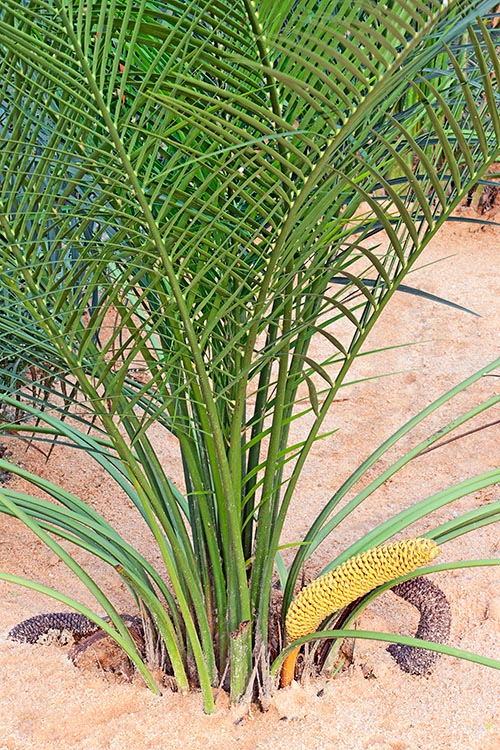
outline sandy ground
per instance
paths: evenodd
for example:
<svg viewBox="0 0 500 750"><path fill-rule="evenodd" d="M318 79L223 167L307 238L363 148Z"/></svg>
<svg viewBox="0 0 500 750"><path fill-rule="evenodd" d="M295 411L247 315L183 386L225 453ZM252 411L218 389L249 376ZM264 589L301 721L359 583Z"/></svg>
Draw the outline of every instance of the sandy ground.
<svg viewBox="0 0 500 750"><path fill-rule="evenodd" d="M27 589L0 583L0 750L122 750L182 748L207 750L223 747L243 749L390 750L497 750L500 746L500 672L444 656L431 677L412 677L398 670L381 643L356 642L353 667L334 679L323 678L277 692L270 711L243 716L220 695L216 716L204 716L199 694L186 697L169 693L157 698L140 683L115 684L99 673L81 672L68 661L65 651L55 645L33 646L7 641L6 634L15 623L34 614L62 609L59 605ZM351 380L393 372L391 376L348 386L332 410L328 426L339 430L318 445L302 479L286 529L286 541L298 540L325 501L363 458L409 417L441 393L499 355L500 278L498 274L499 228L449 223L431 245L408 282L479 312L478 317L404 294L396 295L369 341L369 349L410 342L414 345L360 359ZM363 532L401 508L466 477L498 466L500 428L498 424L424 455L385 485L322 547L311 566L319 568ZM500 568L445 572L434 577L449 597L453 614L451 644L497 658L500 654ZM17 462L59 482L101 510L130 541L148 551L145 536L134 513L92 463L64 448L54 450L48 463L39 451L17 442L9 445ZM0 569L38 580L92 603L86 591L52 555L18 523L0 515ZM415 612L390 593L382 595L361 617L360 627L408 633L415 627ZM500 556L500 530L497 524L445 545L442 561ZM428 430L499 389L497 377L483 380L429 423ZM468 497L414 527L417 533L461 511L498 499L498 486ZM114 592L115 601L127 608L127 596L112 574L90 559L89 570ZM180 480L175 444L160 435L159 450ZM475 422L475 426L499 419L498 408ZM415 436L391 455L391 459L415 441Z"/></svg>

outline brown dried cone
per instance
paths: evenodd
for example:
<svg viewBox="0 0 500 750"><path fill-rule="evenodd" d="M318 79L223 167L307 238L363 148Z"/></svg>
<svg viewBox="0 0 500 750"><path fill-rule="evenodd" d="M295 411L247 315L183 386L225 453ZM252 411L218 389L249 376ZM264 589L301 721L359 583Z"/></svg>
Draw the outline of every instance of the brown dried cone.
<svg viewBox="0 0 500 750"><path fill-rule="evenodd" d="M66 633L75 641L85 638L98 630L97 625L83 614L74 612L54 612L37 615L24 620L13 627L8 634L9 639L21 642L34 643L50 633L59 634Z"/></svg>
<svg viewBox="0 0 500 750"><path fill-rule="evenodd" d="M418 577L401 583L393 587L392 591L403 599L417 608L420 614L420 618L415 637L438 643L446 643L449 639L451 624L451 614L450 607L445 595L436 584L424 577ZM413 675L422 675L430 672L439 656L437 652L401 644L391 644L387 650L395 660L401 669Z"/></svg>
<svg viewBox="0 0 500 750"><path fill-rule="evenodd" d="M302 589L291 603L286 615L285 623L287 644L301 637L315 632L324 619L381 585L413 571L432 560L439 552L439 548L435 542L426 538L415 538L387 544L371 549L349 559L333 570L318 578ZM283 663L280 682L282 688L289 685L294 677L295 664L299 650L297 647L288 655Z"/></svg>
<svg viewBox="0 0 500 750"><path fill-rule="evenodd" d="M98 628L96 624L83 614L74 612L52 612L31 617L19 623L10 630L8 637L12 640L30 643L57 642L63 645L74 643L68 656L76 666L85 669L97 667L100 671L113 673L127 680L131 680L134 668L132 663L123 650L108 634ZM128 629L139 651L144 655L145 649L143 624L141 618L122 613L121 618ZM109 618L105 617L106 622Z"/></svg>

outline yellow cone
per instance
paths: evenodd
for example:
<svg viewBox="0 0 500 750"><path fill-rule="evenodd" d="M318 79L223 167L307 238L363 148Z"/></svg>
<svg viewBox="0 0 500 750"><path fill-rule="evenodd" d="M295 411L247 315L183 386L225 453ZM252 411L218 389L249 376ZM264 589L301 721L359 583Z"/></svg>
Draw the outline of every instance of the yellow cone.
<svg viewBox="0 0 500 750"><path fill-rule="evenodd" d="M413 571L434 559L439 552L439 546L433 541L426 538L416 538L382 545L362 553L349 559L333 570L316 579L301 590L288 609L285 622L287 643L316 631L323 620L335 612L381 585ZM281 674L281 685L286 686L292 681L298 649L294 649L284 662Z"/></svg>

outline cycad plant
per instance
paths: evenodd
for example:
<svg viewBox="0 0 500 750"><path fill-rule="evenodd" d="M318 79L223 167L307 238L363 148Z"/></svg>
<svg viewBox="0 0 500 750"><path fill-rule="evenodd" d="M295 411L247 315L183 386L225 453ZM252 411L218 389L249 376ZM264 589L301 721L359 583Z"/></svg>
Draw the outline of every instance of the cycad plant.
<svg viewBox="0 0 500 750"><path fill-rule="evenodd" d="M280 537L300 474L337 394L381 311L443 222L498 157L500 143L498 33L489 16L489 1L333 2L329 0L0 0L1 378L3 410L21 417L4 424L6 432L69 443L90 454L130 498L156 543L166 575L120 537L104 517L68 491L2 460L0 465L33 483L33 496L7 486L0 491L1 510L21 519L74 570L96 598L96 611L41 584L2 574L2 579L34 587L89 615L124 647L154 690L154 680L109 597L71 556L69 540L114 567L150 624L179 691L199 684L207 712L213 709L212 687L224 677L234 702L258 684L265 699L285 653L270 665L269 607L276 564L285 585L283 615L287 611L302 564L378 484L442 436L500 400L496 395L431 436L344 505L343 498L383 452L439 406L500 363L490 364L414 418L354 473L313 521L287 572L280 554ZM331 566L389 539L436 508L500 479L500 469L452 487L390 519L353 544ZM151 444L149 429L154 422L177 438L186 486L178 490ZM440 543L499 518L500 503L490 503L427 534ZM291 428L301 417L307 417L308 436L297 441ZM309 351L313 337L322 338L325 361L317 361ZM389 247L366 242L384 229Z"/></svg>

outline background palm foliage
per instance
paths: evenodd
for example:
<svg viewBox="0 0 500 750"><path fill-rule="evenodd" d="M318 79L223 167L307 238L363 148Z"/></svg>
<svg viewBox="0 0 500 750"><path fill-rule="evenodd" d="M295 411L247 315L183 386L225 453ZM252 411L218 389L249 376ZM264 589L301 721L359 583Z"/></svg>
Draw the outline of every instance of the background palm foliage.
<svg viewBox="0 0 500 750"><path fill-rule="evenodd" d="M269 691L268 613L274 566L282 529L301 470L341 384L382 309L441 224L498 157L500 138L498 36L488 2L370 2L210 0L0 0L0 254L0 370L4 408L26 416L6 423L6 431L69 442L91 454L127 493L152 532L168 574L168 582L98 514L69 492L13 466L9 468L51 496L51 502L4 487L0 493L1 509L22 519L83 579L111 619L109 624L74 600L35 583L1 575L44 591L90 615L125 647L153 688L155 684L111 602L57 540L70 540L117 568L159 641L148 659L171 669L181 691L194 682L202 687L206 710L213 710L211 687L226 673L233 701L240 699L258 674L263 695ZM380 451L340 490L313 524L291 567L285 594L285 608L304 560L366 494L362 493L338 515L333 509ZM491 472L386 522L351 547L345 556L388 538L430 510L500 478L500 472ZM151 423L160 423L178 439L183 463L186 491L176 489L147 437ZM433 534L440 542L498 518L498 503ZM312 415L308 437L297 444L290 435L294 419ZM308 354L312 336L322 336L330 350L325 362ZM383 229L389 238L389 248L364 242ZM400 465L438 439L434 434Z"/></svg>

